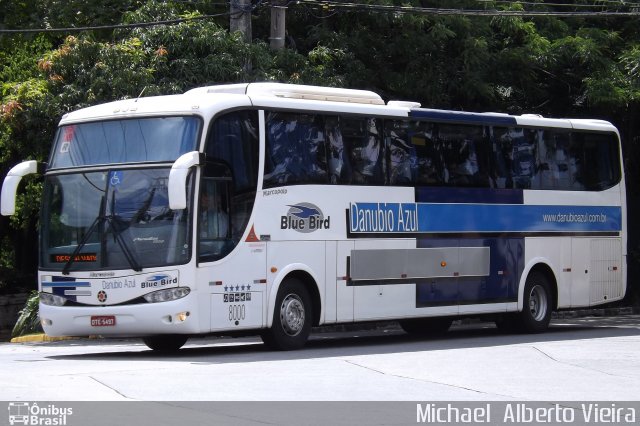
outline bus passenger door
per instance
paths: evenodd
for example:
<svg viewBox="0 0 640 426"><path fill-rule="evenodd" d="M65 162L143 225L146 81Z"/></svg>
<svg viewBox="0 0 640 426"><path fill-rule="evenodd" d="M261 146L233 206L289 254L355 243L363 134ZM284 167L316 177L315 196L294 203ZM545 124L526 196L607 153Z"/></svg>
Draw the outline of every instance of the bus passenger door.
<svg viewBox="0 0 640 426"><path fill-rule="evenodd" d="M336 273L334 276L336 280L336 299L336 316L337 322L353 322L354 318L354 287L349 285L348 274L349 276L348 263L348 258L355 245L354 241L338 241L336 253Z"/></svg>

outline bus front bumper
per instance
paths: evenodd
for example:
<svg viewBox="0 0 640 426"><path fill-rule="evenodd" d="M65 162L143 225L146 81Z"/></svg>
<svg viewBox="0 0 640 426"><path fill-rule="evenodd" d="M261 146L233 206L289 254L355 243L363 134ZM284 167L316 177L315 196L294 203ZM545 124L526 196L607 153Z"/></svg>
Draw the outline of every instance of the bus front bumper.
<svg viewBox="0 0 640 426"><path fill-rule="evenodd" d="M160 334L197 334L201 332L197 318L196 306L188 295L180 300L156 303L113 306L79 306L59 307L40 304L40 316L42 326L46 334L53 337L66 336L78 336L97 335L119 337L146 336Z"/></svg>

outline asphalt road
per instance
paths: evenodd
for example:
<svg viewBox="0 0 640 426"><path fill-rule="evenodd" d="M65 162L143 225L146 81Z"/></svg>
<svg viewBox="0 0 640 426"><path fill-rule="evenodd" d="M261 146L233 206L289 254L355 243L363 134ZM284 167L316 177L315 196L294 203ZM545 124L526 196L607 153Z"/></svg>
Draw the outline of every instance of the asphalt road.
<svg viewBox="0 0 640 426"><path fill-rule="evenodd" d="M0 343L0 400L9 401L499 401L523 400L536 401L618 401L640 399L640 315L625 315L614 317L554 320L548 332L536 335L503 335L491 324L475 324L453 327L449 333L438 339L422 339L409 336L394 327L365 331L315 333L305 349L292 352L271 352L266 350L257 338L202 338L190 340L180 352L170 355L153 353L137 340L97 340L83 339L43 343Z"/></svg>

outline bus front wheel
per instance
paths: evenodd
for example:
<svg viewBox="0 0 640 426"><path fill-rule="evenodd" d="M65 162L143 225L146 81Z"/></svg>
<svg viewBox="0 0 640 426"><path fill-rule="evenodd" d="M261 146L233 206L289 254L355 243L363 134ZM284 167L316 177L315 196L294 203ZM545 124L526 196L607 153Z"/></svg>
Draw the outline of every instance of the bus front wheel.
<svg viewBox="0 0 640 426"><path fill-rule="evenodd" d="M301 348L306 343L311 331L312 312L311 301L309 294L302 282L294 278L289 278L282 283L277 295L272 327L264 331L261 336L263 341L269 348L279 350L291 350Z"/></svg>
<svg viewBox="0 0 640 426"><path fill-rule="evenodd" d="M535 333L545 331L548 327L550 321L553 308L553 302L551 294L549 280L545 275L537 271L533 271L529 275L526 280L524 292L523 309L519 317L519 324L524 332Z"/></svg>
<svg viewBox="0 0 640 426"><path fill-rule="evenodd" d="M143 338L143 342L151 349L155 351L162 352L171 352L179 350L186 342L188 340L188 336L184 335L155 335Z"/></svg>

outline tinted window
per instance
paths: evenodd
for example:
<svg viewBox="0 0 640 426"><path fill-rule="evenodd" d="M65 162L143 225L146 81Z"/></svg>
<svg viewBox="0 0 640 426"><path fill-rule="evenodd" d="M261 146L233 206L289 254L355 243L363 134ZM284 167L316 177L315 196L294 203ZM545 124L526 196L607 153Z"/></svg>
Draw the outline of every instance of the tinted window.
<svg viewBox="0 0 640 426"><path fill-rule="evenodd" d="M306 183L326 183L328 179L324 124L321 117L310 114L272 113L267 113L266 124L266 142L264 187L267 188L281 185L288 185Z"/></svg>
<svg viewBox="0 0 640 426"><path fill-rule="evenodd" d="M617 139L614 134L598 133L574 132L559 130L508 128L492 128L493 157L492 170L493 182L497 188L514 188L552 190L603 190L616 184L620 179L620 169Z"/></svg>
<svg viewBox="0 0 640 426"><path fill-rule="evenodd" d="M250 111L236 111L217 117L212 124L206 147L207 163L203 170L200 185L200 198L198 202L198 252L200 261L214 261L226 256L239 242L247 226L254 206L258 177L258 112Z"/></svg>
<svg viewBox="0 0 640 426"><path fill-rule="evenodd" d="M374 118L348 118L340 117L339 122L339 127L347 154L345 159L348 163L347 171L351 174L345 174L342 182L352 184L377 185L385 184L384 167L383 169L384 160L380 121Z"/></svg>
<svg viewBox="0 0 640 426"><path fill-rule="evenodd" d="M268 188L281 185L319 183L358 185L419 185L457 187L480 187L506 189L589 190L602 190L614 185L621 179L617 139L614 134L577 132L561 129L545 129L491 126L407 120L384 120L380 118L284 113L267 113L267 141L264 186Z"/></svg>
<svg viewBox="0 0 640 426"><path fill-rule="evenodd" d="M227 165L232 174L235 192L251 189L255 190L257 184L258 170L258 122L257 111L237 111L216 118L213 124L207 140L206 152L208 161L220 162Z"/></svg>
<svg viewBox="0 0 640 426"><path fill-rule="evenodd" d="M50 163L52 168L84 166L101 164L173 161L183 154L196 149L201 121L195 117L159 117L153 118L101 121L63 126L58 131Z"/></svg>
<svg viewBox="0 0 640 426"><path fill-rule="evenodd" d="M572 137L570 132L538 130L536 133L535 150L536 155L535 172L531 187L534 189L570 189L579 190L584 188L579 178L581 161L576 161L576 155L580 150L580 146L575 144L575 138L572 142Z"/></svg>
<svg viewBox="0 0 640 426"><path fill-rule="evenodd" d="M601 190L609 188L613 186L619 182L621 177L621 170L618 147L617 138L614 134L594 133L583 133L577 132L573 134L572 155L572 160L576 166L576 181L587 190Z"/></svg>
<svg viewBox="0 0 640 426"><path fill-rule="evenodd" d="M536 138L536 131L528 129L518 128L503 128L495 127L491 131L493 152L492 185L498 188L518 188L527 189L531 188L534 175L536 170L537 149Z"/></svg>
<svg viewBox="0 0 640 426"><path fill-rule="evenodd" d="M386 143L389 155L389 183L393 185L414 184L419 173L419 165L417 159L417 150L422 147L425 140L425 134L420 131L419 124L414 122L402 121L388 121L385 126L385 135Z"/></svg>

